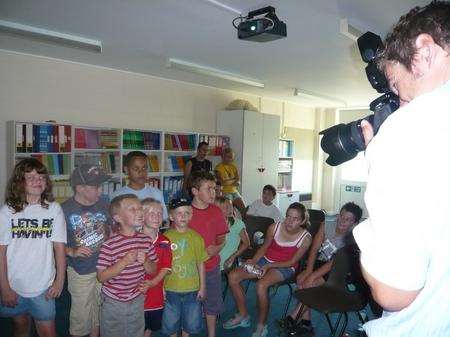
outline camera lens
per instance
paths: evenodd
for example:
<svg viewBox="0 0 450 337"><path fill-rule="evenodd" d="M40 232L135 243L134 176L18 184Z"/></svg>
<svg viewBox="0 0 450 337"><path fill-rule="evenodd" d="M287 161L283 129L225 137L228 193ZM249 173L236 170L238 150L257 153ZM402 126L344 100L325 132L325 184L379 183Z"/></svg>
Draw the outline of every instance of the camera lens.
<svg viewBox="0 0 450 337"><path fill-rule="evenodd" d="M338 124L320 132L319 134L323 135L321 142L321 146L324 151L330 155L326 160L326 163L332 166L336 166L355 157L359 152L365 148L364 140L361 131L360 125L361 119L347 124Z"/></svg>

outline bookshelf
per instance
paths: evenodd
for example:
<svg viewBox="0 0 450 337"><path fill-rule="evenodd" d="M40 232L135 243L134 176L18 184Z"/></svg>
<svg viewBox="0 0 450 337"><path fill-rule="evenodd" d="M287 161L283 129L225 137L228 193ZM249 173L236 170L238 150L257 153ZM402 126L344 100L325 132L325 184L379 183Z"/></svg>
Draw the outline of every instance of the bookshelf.
<svg viewBox="0 0 450 337"><path fill-rule="evenodd" d="M282 191L291 190L292 186L293 161L294 141L289 139L279 139L279 149L278 172L278 179L277 190Z"/></svg>
<svg viewBox="0 0 450 337"><path fill-rule="evenodd" d="M15 164L22 159L32 157L37 159L47 167L52 180L55 185L55 198L59 201L66 199L72 195L72 190L69 183L70 174L72 169L72 126L68 124L60 124L48 122L30 122L10 121L6 123L9 143L9 151L12 155L8 157L8 169L11 171Z"/></svg>
<svg viewBox="0 0 450 337"><path fill-rule="evenodd" d="M64 123L21 121L7 121L8 142L10 149L8 160L9 175L16 162L26 157L35 157L46 165L49 171L53 185L53 192L57 201L61 202L72 196L73 192L69 182L70 174L79 165L88 164L101 166L113 179L103 184L103 193L108 196L129 181L123 167L123 160L127 153L134 151L143 151L148 157L148 184L163 190L166 203L172 198L181 196L185 163L196 153L196 149L199 139L210 143L209 159L218 158L219 162L223 147L229 146L230 140L229 136L222 136L211 134L200 134L193 132L174 132L170 131L99 127L86 126Z"/></svg>

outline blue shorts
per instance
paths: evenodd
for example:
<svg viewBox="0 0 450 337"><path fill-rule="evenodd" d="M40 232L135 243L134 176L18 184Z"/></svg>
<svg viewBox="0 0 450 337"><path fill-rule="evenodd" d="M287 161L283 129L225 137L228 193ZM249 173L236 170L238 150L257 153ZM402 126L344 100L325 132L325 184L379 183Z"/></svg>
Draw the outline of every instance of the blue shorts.
<svg viewBox="0 0 450 337"><path fill-rule="evenodd" d="M177 333L182 329L184 331L189 334L196 334L200 332L202 328L202 307L201 302L197 300L197 291L182 293L166 291L166 299L162 321L162 333L169 335Z"/></svg>
<svg viewBox="0 0 450 337"><path fill-rule="evenodd" d="M13 317L21 315L28 314L36 320L39 321L51 321L55 319L55 303L54 299L47 300L45 297L47 290L41 294L35 297L31 297L29 298L18 295L18 304L14 307L8 307L0 305L0 317Z"/></svg>
<svg viewBox="0 0 450 337"><path fill-rule="evenodd" d="M283 278L283 280L285 280L289 279L295 275L295 269L292 267L286 267L282 268L272 268L279 272ZM263 257L259 259L256 264L260 267L270 263L270 261L265 257Z"/></svg>

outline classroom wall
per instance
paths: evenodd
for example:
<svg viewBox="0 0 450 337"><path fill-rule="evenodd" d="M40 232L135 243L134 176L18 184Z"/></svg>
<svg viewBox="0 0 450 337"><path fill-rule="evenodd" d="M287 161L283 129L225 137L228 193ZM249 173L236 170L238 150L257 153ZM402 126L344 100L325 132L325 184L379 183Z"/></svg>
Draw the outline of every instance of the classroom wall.
<svg viewBox="0 0 450 337"><path fill-rule="evenodd" d="M161 129L179 131L215 132L217 111L223 110L233 99L245 99L265 113L282 115L284 105L285 126L307 129L314 129L316 116L314 109L263 97L158 78L150 76L36 56L0 51L0 199L2 203L7 177L7 172L6 120L25 120L38 121L53 120L83 125L140 128L147 129Z"/></svg>

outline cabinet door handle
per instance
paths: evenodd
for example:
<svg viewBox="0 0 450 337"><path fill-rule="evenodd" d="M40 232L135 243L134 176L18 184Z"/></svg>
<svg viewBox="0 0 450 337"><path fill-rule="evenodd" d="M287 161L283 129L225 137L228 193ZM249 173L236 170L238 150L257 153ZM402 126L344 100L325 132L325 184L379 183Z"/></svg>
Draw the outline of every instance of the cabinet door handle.
<svg viewBox="0 0 450 337"><path fill-rule="evenodd" d="M289 198L290 198L294 195L292 193L288 193L287 196Z"/></svg>
<svg viewBox="0 0 450 337"><path fill-rule="evenodd" d="M257 169L259 170L258 171L261 173L265 171L265 168L261 167Z"/></svg>

